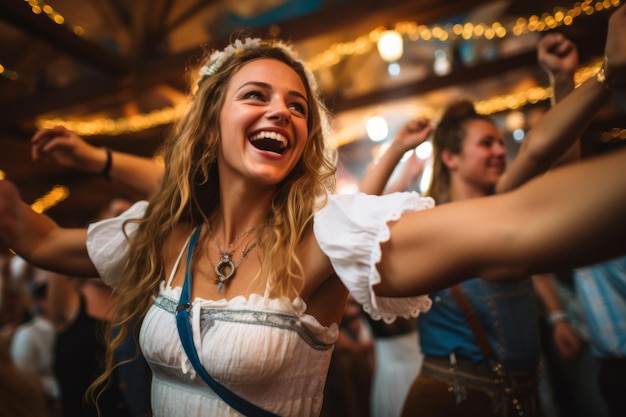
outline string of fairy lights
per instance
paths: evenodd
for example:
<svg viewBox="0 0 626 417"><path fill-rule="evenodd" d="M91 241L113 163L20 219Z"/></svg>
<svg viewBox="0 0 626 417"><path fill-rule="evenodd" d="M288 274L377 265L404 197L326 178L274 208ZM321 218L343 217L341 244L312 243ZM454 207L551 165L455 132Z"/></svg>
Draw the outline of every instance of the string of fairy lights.
<svg viewBox="0 0 626 417"><path fill-rule="evenodd" d="M399 22L394 25L394 30L411 41L446 41L461 38L465 40L483 38L489 40L511 36L519 36L532 32L540 32L554 29L563 25L568 26L573 24L577 18L612 9L620 5L621 0L585 0L574 3L571 7L556 7L552 12L513 19L509 22L477 23L470 22L429 26L407 21ZM117 135L149 129L161 125L171 123L179 118L184 111L187 103L183 102L173 106L169 106L146 113L137 114L129 117L109 118L99 118L87 120L76 120L57 118L39 120L37 124L38 128L44 128L56 125L63 125L83 136L104 135ZM307 66L314 71L333 66L350 56L369 53L376 45L386 28L378 27L352 41L332 44L329 48L307 62ZM529 104L533 104L550 98L551 89L542 87L537 87L520 93L481 100L477 105L480 112L488 115L508 110L514 110ZM69 24L61 14L43 0L26 0L34 14L44 14L53 21L79 36L86 36L85 31L81 26ZM585 70L586 77L590 76L589 71L598 70L594 65L590 70Z"/></svg>
<svg viewBox="0 0 626 417"><path fill-rule="evenodd" d="M393 30L410 41L450 41L460 38L466 40L483 38L487 40L500 39L510 36L519 36L533 32L541 32L573 24L577 18L612 9L620 5L620 0L586 0L576 2L570 7L557 7L551 12L525 17L519 17L508 22L477 23L471 22L441 25L427 25L404 21L395 24ZM100 118L88 120L70 120L58 118L37 120L37 128L45 128L61 124L83 136L104 135L119 135L131 132L136 132L171 123L180 118L185 110L187 103L183 101L177 105L127 117L113 118ZM332 44L329 48L305 63L314 72L336 65L350 56L367 54L375 48L382 35L388 28L379 27L351 41ZM511 111L549 99L552 94L551 88L538 86L522 92L493 97L476 102L477 112L488 115L505 111ZM32 13L45 15L54 22L81 37L88 35L82 26L70 24L64 16L43 0L24 0L31 8ZM55 186L52 190L35 201L31 207L38 212L43 212L58 204L69 196L69 190L63 186ZM598 71L600 63L596 62L579 69L576 74L576 83L580 84ZM602 134L600 140L606 142L626 139L626 129L616 128ZM0 76L13 80L20 79L19 73L0 64ZM424 114L435 114L435 109L424 109ZM5 174L0 170L0 180Z"/></svg>
<svg viewBox="0 0 626 417"><path fill-rule="evenodd" d="M571 7L556 7L551 14L547 12L540 15L532 15L528 17L519 17L509 22L477 23L469 22L452 24L428 26L414 22L399 22L394 25L394 30L412 41L422 40L427 41L439 40L443 42L460 38L466 40L482 38L489 40L511 36L519 36L532 32L541 32L554 29L564 25L568 26L573 24L577 17L590 15L619 6L621 0L605 0L599 1L585 0L581 2L577 2ZM347 56L366 54L374 48L382 35L388 28L378 27L352 41L333 44L325 51L319 54L308 63L309 67L314 71L324 67L329 67L337 64Z"/></svg>

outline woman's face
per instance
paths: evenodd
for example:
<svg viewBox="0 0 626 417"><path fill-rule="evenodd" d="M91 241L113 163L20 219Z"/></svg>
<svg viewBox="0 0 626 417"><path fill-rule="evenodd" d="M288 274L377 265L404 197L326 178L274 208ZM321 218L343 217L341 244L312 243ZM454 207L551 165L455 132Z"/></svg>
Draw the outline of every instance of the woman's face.
<svg viewBox="0 0 626 417"><path fill-rule="evenodd" d="M238 178L246 178L262 185L274 186L285 178L301 158L308 136L307 117L309 109L308 99L304 85L297 73L284 63L274 59L262 58L250 62L241 67L232 78L226 92L225 101L220 114L221 137L218 164L221 179L232 181Z"/></svg>
<svg viewBox="0 0 626 417"><path fill-rule="evenodd" d="M460 154L456 155L456 163L454 171L463 178L464 181L470 183L475 186L489 190L494 187L500 177L503 173L506 167L506 151L501 133L495 124L487 120L477 119L473 119L468 121L465 125L465 136L463 140Z"/></svg>

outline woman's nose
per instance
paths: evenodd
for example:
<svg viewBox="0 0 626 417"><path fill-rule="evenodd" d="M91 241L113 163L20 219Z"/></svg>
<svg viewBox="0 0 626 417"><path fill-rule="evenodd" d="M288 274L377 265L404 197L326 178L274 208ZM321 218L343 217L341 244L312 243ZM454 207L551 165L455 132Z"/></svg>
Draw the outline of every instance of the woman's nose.
<svg viewBox="0 0 626 417"><path fill-rule="evenodd" d="M280 100L275 100L277 101L272 102L265 116L269 119L284 121L289 121L291 114L288 108L284 102Z"/></svg>

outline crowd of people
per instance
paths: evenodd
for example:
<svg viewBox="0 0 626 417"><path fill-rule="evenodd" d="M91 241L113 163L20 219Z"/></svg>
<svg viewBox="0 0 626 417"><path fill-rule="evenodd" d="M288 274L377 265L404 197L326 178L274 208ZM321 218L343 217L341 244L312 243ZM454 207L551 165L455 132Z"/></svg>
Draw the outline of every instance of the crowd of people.
<svg viewBox="0 0 626 417"><path fill-rule="evenodd" d="M10 346L10 352L13 364L43 390L50 416L55 417L73 416L98 417L98 410L94 403L85 399L85 393L91 384L101 372L106 346L103 330L115 306L115 298L110 287L106 285L98 278L82 278L72 277L37 268L16 255L6 259L9 268L3 276L3 290L14 287L12 296L24 301L14 306L1 305L3 313L14 311L15 320L3 320L6 344ZM137 417L147 417L151 415L149 394L151 373L147 364L138 351L131 338L115 352L119 366L97 401L103 415ZM97 219L104 219L114 217L129 208L132 203L127 197L115 196L99 213Z"/></svg>
<svg viewBox="0 0 626 417"><path fill-rule="evenodd" d="M33 212L10 181L0 180L0 244L34 267L78 282L55 317L67 318L54 332L66 349L82 350L81 335L63 338L79 316L91 319L79 334L96 338L105 351L95 353L101 368L88 379L81 406L101 415L208 416L254 415L315 416L328 414L324 399L337 353L367 356L349 387L369 388L360 412L375 413L386 398L394 398L387 415L468 416L542 416L540 346L535 293L539 294L554 330L554 344L565 359L576 357L581 342L567 323L550 273L572 269L589 321L591 352L600 364L598 385L610 416L625 415L621 376L624 365L624 279L626 182L624 149L587 159L580 158L578 138L600 108L626 83L626 5L610 16L601 72L574 89L572 76L577 64L576 46L559 34L547 35L538 46L539 61L550 74L556 101L531 130L508 169L502 136L495 124L466 101L452 103L436 126L424 117L406 123L389 148L364 176L357 194L335 194L336 151L330 144L329 116L312 75L289 45L278 40L241 39L207 56L198 69L190 106L163 145L164 166L143 158L93 147L61 126L34 134L32 155L127 183L146 196L115 215L103 217L84 228L63 228L43 214ZM385 192L388 179L404 153L433 135L433 181L424 196L414 191ZM375 384L382 367L395 365L410 340L418 346L394 397ZM145 376L130 396L134 400L149 398L150 404L130 405L121 389L116 400L107 399L127 365L140 366L130 373ZM82 287L98 280L108 285L103 310L90 309ZM52 414L64 416L63 379L67 366L53 366L60 389L60 412L54 394L38 387ZM374 352L381 338L392 342L389 357L378 357ZM361 314L370 317L371 339L357 345L368 322ZM19 415L40 415L26 409L42 405L34 400ZM18 368L5 358L2 364L13 374ZM599 312L597 299L605 299L609 307ZM24 373L24 385L36 386ZM99 326L107 329L100 340Z"/></svg>

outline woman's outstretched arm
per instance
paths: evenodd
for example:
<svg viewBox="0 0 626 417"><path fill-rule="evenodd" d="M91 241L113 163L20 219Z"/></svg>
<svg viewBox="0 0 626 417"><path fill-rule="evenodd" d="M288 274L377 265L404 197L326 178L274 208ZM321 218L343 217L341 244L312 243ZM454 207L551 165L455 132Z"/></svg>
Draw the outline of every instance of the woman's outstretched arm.
<svg viewBox="0 0 626 417"><path fill-rule="evenodd" d="M378 268L384 280L375 288L378 295L388 296L424 294L450 286L465 279L477 276L492 280L516 279L535 273L551 272L593 263L626 253L626 217L624 213L626 206L626 150L620 150L613 153L554 170L550 175L537 178L510 193L455 202L405 215L390 226L391 237L382 247L382 257Z"/></svg>
<svg viewBox="0 0 626 417"><path fill-rule="evenodd" d="M35 212L25 203L21 200L17 189L10 181L0 180L0 240L28 262L41 268L69 275L91 277L97 276L97 272L88 255L86 247L86 229L71 229L61 228L47 216Z"/></svg>
<svg viewBox="0 0 626 417"><path fill-rule="evenodd" d="M41 160L52 161L62 166L92 173L102 174L106 171L105 175L112 180L128 186L134 190L141 193L143 198L150 199L159 188L164 171L164 167L150 158L130 154L92 145L76 134L62 126L57 126L52 128L39 130L31 139L32 147L31 152L33 160Z"/></svg>

